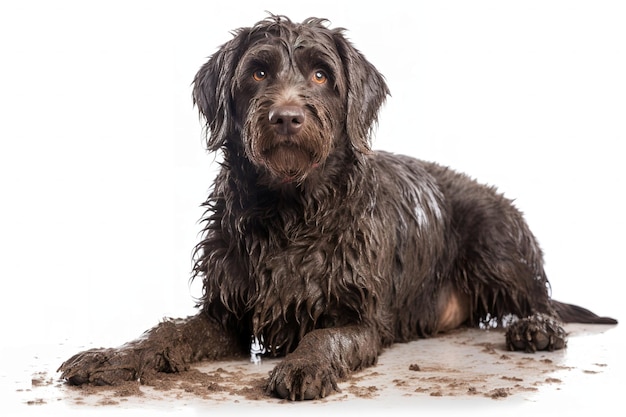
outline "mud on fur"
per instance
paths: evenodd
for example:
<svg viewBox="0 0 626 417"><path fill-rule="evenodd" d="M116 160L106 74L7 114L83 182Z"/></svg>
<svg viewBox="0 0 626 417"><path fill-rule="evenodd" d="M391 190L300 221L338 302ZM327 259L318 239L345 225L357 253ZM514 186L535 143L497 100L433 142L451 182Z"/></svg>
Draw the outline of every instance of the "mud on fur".
<svg viewBox="0 0 626 417"><path fill-rule="evenodd" d="M58 369L70 384L114 384L128 380L145 379L157 372L179 372L195 361L247 355L251 336L261 341L267 354L286 357L273 371L267 383L268 393L292 400L321 398L338 390L338 382L355 371L375 364L382 350L393 343L427 337L462 326L501 325L505 317L516 317L505 337L509 348L527 351L560 349L567 345L561 322L617 323L582 308L551 299L540 247L519 211L500 193L442 165L370 149L370 133L389 91L382 75L347 39L342 28L331 29L324 19L311 18L296 24L284 16L272 16L249 27L241 28L201 67L194 80L193 99L206 123L208 150L223 153L223 162L205 206L203 238L195 249L193 276L204 284L196 316L162 322L137 339L117 348L87 350L70 358Z"/></svg>

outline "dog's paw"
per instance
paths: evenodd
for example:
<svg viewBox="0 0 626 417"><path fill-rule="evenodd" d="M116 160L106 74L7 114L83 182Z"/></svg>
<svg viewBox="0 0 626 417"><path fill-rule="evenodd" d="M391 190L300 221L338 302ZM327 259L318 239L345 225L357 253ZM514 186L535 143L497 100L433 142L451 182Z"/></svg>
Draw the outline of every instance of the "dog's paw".
<svg viewBox="0 0 626 417"><path fill-rule="evenodd" d="M567 343L566 333L559 321L549 316L542 314L536 314L527 318L521 319L509 326L506 335L506 343L509 350L523 350L530 353L536 352L538 350L553 350L565 348Z"/></svg>
<svg viewBox="0 0 626 417"><path fill-rule="evenodd" d="M340 392L337 383L337 378L333 369L328 363L315 362L310 359L302 358L287 358L275 367L271 374L267 390L269 394L274 394L281 398L287 399L292 401L297 400L307 400L323 398L334 391Z"/></svg>
<svg viewBox="0 0 626 417"><path fill-rule="evenodd" d="M72 385L81 385L89 383L96 385L117 385L123 382L137 380L140 378L144 365L142 355L138 352L132 349L126 349L122 348L116 349L113 348L109 349L92 349L78 353L63 363L56 372L61 372L61 379L65 380Z"/></svg>

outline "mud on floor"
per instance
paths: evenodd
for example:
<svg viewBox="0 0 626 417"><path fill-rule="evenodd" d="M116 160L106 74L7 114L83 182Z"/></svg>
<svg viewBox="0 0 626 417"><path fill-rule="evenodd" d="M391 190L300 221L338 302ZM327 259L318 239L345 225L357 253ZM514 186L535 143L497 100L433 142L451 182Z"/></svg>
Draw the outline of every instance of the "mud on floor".
<svg viewBox="0 0 626 417"><path fill-rule="evenodd" d="M543 352L532 354L506 351L503 332L472 329L462 329L439 337L391 346L381 355L378 365L355 374L340 383L341 392L318 401L331 402L348 400L352 398L373 399L393 394L407 397L418 396L441 397L485 397L498 400L513 396L528 395L547 385L559 388L562 377L575 369L565 365L564 355L567 351ZM143 382L130 382L118 387L69 386L58 380L58 374L53 375L43 372L33 375L30 405L40 405L52 401L64 401L79 405L113 406L148 401L189 402L195 401L276 403L283 401L267 395L264 390L268 374L281 359L264 359L261 364L253 364L243 361L203 362L188 371L177 374L161 374ZM37 395L39 389L51 386L58 388L59 397L52 399ZM592 374L601 372L607 364L590 362L582 372Z"/></svg>

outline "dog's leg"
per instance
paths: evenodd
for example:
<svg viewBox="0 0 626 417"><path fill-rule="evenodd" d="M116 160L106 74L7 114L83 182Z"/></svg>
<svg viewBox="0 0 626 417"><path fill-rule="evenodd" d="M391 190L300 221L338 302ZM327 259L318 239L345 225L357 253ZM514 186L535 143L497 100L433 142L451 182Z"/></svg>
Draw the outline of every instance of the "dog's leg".
<svg viewBox="0 0 626 417"><path fill-rule="evenodd" d="M339 390L337 382L340 378L347 376L349 372L376 364L381 347L380 341L375 331L371 327L354 325L345 327L321 329L315 330L305 335L295 350L291 353L273 370L267 388L268 392L290 400L317 399Z"/></svg>
<svg viewBox="0 0 626 417"><path fill-rule="evenodd" d="M235 334L227 333L221 325L211 320L203 312L183 319L169 319L148 330L139 338L116 348L108 348L92 349L78 353L63 363L57 371L61 373L61 378L73 385L92 383L96 385L115 385L126 381L147 379L153 372L175 372L186 370L191 362L203 359L214 359L234 355L242 352Z"/></svg>
<svg viewBox="0 0 626 417"><path fill-rule="evenodd" d="M565 331L561 325L561 322L554 318L544 314L537 313L529 317L521 319L509 326L506 333L506 341L507 347L511 350L523 350L529 353L533 353L539 350L553 350L565 348L567 343Z"/></svg>

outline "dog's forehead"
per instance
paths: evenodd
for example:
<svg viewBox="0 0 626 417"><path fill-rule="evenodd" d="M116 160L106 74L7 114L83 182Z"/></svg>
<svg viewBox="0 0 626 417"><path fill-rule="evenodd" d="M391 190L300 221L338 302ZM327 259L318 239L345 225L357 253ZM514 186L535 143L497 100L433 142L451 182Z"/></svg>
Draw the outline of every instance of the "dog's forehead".
<svg viewBox="0 0 626 417"><path fill-rule="evenodd" d="M254 53L260 53L274 49L280 49L288 55L292 57L299 53L319 55L329 58L336 57L337 51L334 37L336 33L322 24L322 19L310 19L302 23L293 23L290 21L281 20L277 21L263 21L249 29L248 38L248 51Z"/></svg>

